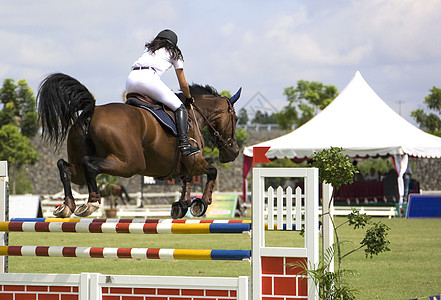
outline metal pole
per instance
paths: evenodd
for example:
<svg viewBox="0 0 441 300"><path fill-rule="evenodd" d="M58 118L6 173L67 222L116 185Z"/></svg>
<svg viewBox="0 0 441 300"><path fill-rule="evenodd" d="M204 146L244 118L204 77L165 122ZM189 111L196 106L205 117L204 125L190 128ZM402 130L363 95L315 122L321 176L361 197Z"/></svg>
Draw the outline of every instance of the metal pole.
<svg viewBox="0 0 441 300"><path fill-rule="evenodd" d="M5 221L9 220L9 203L8 182L8 168L7 161L0 161L0 221ZM0 258L0 273L8 273L8 256L4 256ZM0 246L7 246L9 237L8 232L0 232Z"/></svg>

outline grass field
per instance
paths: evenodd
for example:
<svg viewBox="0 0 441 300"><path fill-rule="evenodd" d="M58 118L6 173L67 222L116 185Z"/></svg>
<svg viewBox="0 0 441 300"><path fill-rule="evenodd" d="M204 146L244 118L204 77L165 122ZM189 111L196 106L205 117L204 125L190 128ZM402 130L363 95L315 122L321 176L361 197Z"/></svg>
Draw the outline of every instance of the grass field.
<svg viewBox="0 0 441 300"><path fill-rule="evenodd" d="M441 293L441 220L430 219L414 220L377 218L390 226L389 237L391 251L372 258L365 258L363 250L352 254L343 261L343 268L357 271L359 275L348 278L352 286L360 292L357 299L408 299L433 295ZM66 273L97 272L105 274L162 275L207 276L220 276L235 277L241 275L250 275L251 263L238 261L175 261L112 259L78 258L14 257L9 257L9 273ZM207 249L250 249L251 239L246 235L148 235L102 234L50 233L10 233L10 245L72 246L121 247ZM304 240L295 232L272 232L266 235L270 246L284 245L301 246ZM344 247L347 251L352 247L356 247L363 237L364 230L355 231L347 227L342 227L339 232L341 240L350 241Z"/></svg>

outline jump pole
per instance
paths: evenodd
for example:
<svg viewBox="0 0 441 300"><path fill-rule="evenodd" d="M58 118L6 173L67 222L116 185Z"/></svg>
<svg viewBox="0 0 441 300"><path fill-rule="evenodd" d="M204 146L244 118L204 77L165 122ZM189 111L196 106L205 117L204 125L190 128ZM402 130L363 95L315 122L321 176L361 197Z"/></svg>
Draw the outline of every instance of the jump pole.
<svg viewBox="0 0 441 300"><path fill-rule="evenodd" d="M177 223L174 224L170 223L100 223L92 222L88 223L82 222L73 223L69 222L18 222L10 221L8 222L0 222L0 231L11 232L55 232L78 233L116 233L139 234L227 234L242 233L251 231L251 223L197 223L193 224Z"/></svg>
<svg viewBox="0 0 441 300"><path fill-rule="evenodd" d="M53 246L0 246L0 255L5 256L23 256L62 257L102 258L120 258L143 259L157 259L182 260L251 260L251 250L224 250L202 249L168 249L146 248L112 248L90 247L75 247Z"/></svg>
<svg viewBox="0 0 441 300"><path fill-rule="evenodd" d="M0 222L0 232L54 232L77 233L116 233L139 234L228 234L249 233L252 228L252 223L126 223L72 222L30 222L8 221ZM265 230L296 230L296 224L283 224L283 228L278 228L277 224L274 224L272 229L269 229L268 222L265 226Z"/></svg>
<svg viewBox="0 0 441 300"><path fill-rule="evenodd" d="M196 219L144 219L140 218L128 219L119 219L87 218L13 218L9 221L24 222L69 222L92 223L174 223L172 224L181 223L188 224L211 223L227 223L231 224L242 223L251 223L251 220L224 220Z"/></svg>

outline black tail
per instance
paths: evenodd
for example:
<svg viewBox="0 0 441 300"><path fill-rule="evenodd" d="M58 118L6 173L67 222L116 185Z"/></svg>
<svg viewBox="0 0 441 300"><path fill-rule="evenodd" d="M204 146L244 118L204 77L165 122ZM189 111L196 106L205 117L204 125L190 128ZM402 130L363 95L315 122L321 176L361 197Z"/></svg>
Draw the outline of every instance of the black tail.
<svg viewBox="0 0 441 300"><path fill-rule="evenodd" d="M40 85L37 97L38 101L38 117L42 127L42 137L54 144L57 150L65 139L72 125L76 122L82 130L86 130L87 120L92 117L95 106L95 99L88 89L77 80L67 75L60 73L56 73L47 77Z"/></svg>

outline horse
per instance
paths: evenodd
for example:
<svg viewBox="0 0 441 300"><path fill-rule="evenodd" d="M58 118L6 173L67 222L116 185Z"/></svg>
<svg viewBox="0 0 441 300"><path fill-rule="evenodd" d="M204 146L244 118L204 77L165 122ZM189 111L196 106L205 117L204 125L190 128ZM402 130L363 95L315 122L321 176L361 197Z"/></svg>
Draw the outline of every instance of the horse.
<svg viewBox="0 0 441 300"><path fill-rule="evenodd" d="M217 176L217 169L206 161L203 155L204 141L201 130L206 126L219 151L219 162L225 163L234 161L239 153L235 130L237 119L234 104L240 96L241 89L231 98L220 96L212 86L191 85L190 90L194 100L193 104L186 103L189 119L189 139L201 148L200 152L191 156L180 155L177 137L160 125L157 120L149 111L123 103L110 103L103 105L96 105L96 100L87 88L75 78L62 73L55 73L48 76L41 82L37 96L38 106L38 118L42 128L42 139L53 145L57 152L66 139L68 161L59 158L57 165L65 195L63 204L54 210L55 217L68 217L73 213L80 217L87 217L99 208L101 201L96 179L97 174L105 174L128 178L135 175L149 176L157 178L182 178L181 198L171 205L171 217L175 219L182 218L190 207L190 213L197 217L203 216L208 206L212 201L212 194ZM208 178L201 198L191 199L191 176L206 174ZM87 185L88 191L87 202L77 207L71 189L71 182L78 185ZM185 96L181 93L176 94L185 103Z"/></svg>
<svg viewBox="0 0 441 300"><path fill-rule="evenodd" d="M113 202L113 197L115 197L115 202L114 202L116 207L117 206L117 202L116 200L120 200L123 205L127 205L130 203L131 199L126 189L123 185L119 184L106 184L102 186L98 186L100 195L102 197L110 197L110 200L112 204Z"/></svg>

